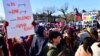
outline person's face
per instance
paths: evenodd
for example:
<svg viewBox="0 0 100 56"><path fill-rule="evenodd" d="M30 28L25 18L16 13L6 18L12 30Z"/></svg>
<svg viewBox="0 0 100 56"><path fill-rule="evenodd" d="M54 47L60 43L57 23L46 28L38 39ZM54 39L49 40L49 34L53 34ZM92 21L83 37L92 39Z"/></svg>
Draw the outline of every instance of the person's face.
<svg viewBox="0 0 100 56"><path fill-rule="evenodd" d="M17 42L17 43L21 44L22 43L22 39L20 37L16 37L15 39Z"/></svg>
<svg viewBox="0 0 100 56"><path fill-rule="evenodd" d="M66 32L63 37L64 37L65 41L67 41L69 43L70 42L70 38L68 34Z"/></svg>
<svg viewBox="0 0 100 56"><path fill-rule="evenodd" d="M65 32L63 35L63 37L69 37L69 35Z"/></svg>
<svg viewBox="0 0 100 56"><path fill-rule="evenodd" d="M43 33L44 37L47 38L48 38L48 33L49 33L46 28Z"/></svg>
<svg viewBox="0 0 100 56"><path fill-rule="evenodd" d="M98 35L100 36L100 29L96 30L98 31Z"/></svg>
<svg viewBox="0 0 100 56"><path fill-rule="evenodd" d="M60 44L61 38L61 36L56 37L58 38L53 39L53 40L57 45Z"/></svg>

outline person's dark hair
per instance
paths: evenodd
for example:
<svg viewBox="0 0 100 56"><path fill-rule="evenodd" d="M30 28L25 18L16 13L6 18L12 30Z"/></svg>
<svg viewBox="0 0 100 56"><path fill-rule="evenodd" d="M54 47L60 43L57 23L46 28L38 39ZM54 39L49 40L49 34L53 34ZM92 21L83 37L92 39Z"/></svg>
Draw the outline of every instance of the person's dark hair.
<svg viewBox="0 0 100 56"><path fill-rule="evenodd" d="M43 37L43 33L45 29L43 26L38 26L38 28L36 32L40 37Z"/></svg>
<svg viewBox="0 0 100 56"><path fill-rule="evenodd" d="M91 49L91 45L95 42L97 41L91 37L86 37L83 42L83 47L86 52L88 50L92 55L93 53Z"/></svg>
<svg viewBox="0 0 100 56"><path fill-rule="evenodd" d="M68 28L67 33L68 35L71 39L71 43L73 43L75 39L76 36L74 34L75 32L73 28Z"/></svg>
<svg viewBox="0 0 100 56"><path fill-rule="evenodd" d="M90 30L91 34L94 35L95 38L98 39L98 34L97 29L94 28Z"/></svg>
<svg viewBox="0 0 100 56"><path fill-rule="evenodd" d="M100 29L100 25L98 21L97 22L97 28Z"/></svg>
<svg viewBox="0 0 100 56"><path fill-rule="evenodd" d="M65 25L62 29L62 34L64 34L64 31L67 30L68 27L66 26Z"/></svg>
<svg viewBox="0 0 100 56"><path fill-rule="evenodd" d="M58 37L59 36L63 37L62 36L61 33L57 31L51 31L49 34L49 39L51 43L53 39Z"/></svg>

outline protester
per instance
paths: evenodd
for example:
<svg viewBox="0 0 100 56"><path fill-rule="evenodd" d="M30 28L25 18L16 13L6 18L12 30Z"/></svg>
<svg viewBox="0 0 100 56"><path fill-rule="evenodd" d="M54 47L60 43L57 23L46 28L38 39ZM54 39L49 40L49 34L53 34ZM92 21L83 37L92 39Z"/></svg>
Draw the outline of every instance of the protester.
<svg viewBox="0 0 100 56"><path fill-rule="evenodd" d="M6 49L7 47L7 51L5 48L5 53L7 54L4 55L9 56L13 56L13 44L12 39L8 39L7 32L7 28L9 24L7 21L4 21L4 25L3 25L2 29L4 33L4 35L5 47ZM7 52L8 52L9 53L7 53Z"/></svg>
<svg viewBox="0 0 100 56"><path fill-rule="evenodd" d="M49 34L49 41L43 50L45 55L46 56L57 56L59 52L59 49L58 51L57 45L60 44L61 38L61 33L60 33L57 31L51 31Z"/></svg>
<svg viewBox="0 0 100 56"><path fill-rule="evenodd" d="M74 27L70 27L66 26L62 29L61 27L53 25L47 29L45 26L46 25L36 25L35 23L32 23L33 26L35 24L36 28L35 26L35 31L36 33L32 35L17 37L9 39L7 37L7 33L6 28L9 24L6 22L4 26L4 31L5 33L3 37L1 38L0 39L0 45L1 43L0 47L3 47L1 48L0 49L0 55L7 56L85 56L83 55L88 56L99 56L99 42L93 43L98 40L99 41L100 41L99 38L99 30L97 33L97 29L94 29L94 28L89 31L91 32L89 32L85 29L81 30L83 31L78 30Z"/></svg>
<svg viewBox="0 0 100 56"><path fill-rule="evenodd" d="M32 41L34 37L34 35L31 35L24 37L25 41L24 39L24 43L22 40L22 43L24 46L26 50L27 54L27 56L29 56L30 55L29 50L31 46ZM27 39L25 39L25 38L26 38Z"/></svg>
<svg viewBox="0 0 100 56"><path fill-rule="evenodd" d="M42 26L38 26L37 33L36 31L37 37L35 43L34 51L34 55L37 56L42 56L42 52L43 48L46 44L48 41L48 39L46 35L47 35L45 30L47 30Z"/></svg>
<svg viewBox="0 0 100 56"><path fill-rule="evenodd" d="M61 46L61 49L62 49L61 53L65 52L67 56L74 56L74 43L72 43L72 40L70 36L67 32L66 33L64 33L63 38L64 39L63 41L64 41L62 46ZM66 51L66 52L65 51Z"/></svg>
<svg viewBox="0 0 100 56"><path fill-rule="evenodd" d="M91 35L90 36L89 31L88 33L86 29L83 29L78 35L80 43L81 44L86 37L90 37Z"/></svg>
<svg viewBox="0 0 100 56"><path fill-rule="evenodd" d="M92 38L93 38L98 41L98 33L96 28L91 28L90 31Z"/></svg>
<svg viewBox="0 0 100 56"><path fill-rule="evenodd" d="M25 48L22 42L22 39L19 37L17 37L12 40L14 41L13 44L14 44L13 51L14 56L27 56L27 53Z"/></svg>
<svg viewBox="0 0 100 56"><path fill-rule="evenodd" d="M100 56L100 42L95 42L91 47L93 54L93 56Z"/></svg>
<svg viewBox="0 0 100 56"><path fill-rule="evenodd" d="M92 45L95 41L92 37L86 37L83 42L84 43L80 45L75 54L75 56L92 56L93 54L91 47Z"/></svg>

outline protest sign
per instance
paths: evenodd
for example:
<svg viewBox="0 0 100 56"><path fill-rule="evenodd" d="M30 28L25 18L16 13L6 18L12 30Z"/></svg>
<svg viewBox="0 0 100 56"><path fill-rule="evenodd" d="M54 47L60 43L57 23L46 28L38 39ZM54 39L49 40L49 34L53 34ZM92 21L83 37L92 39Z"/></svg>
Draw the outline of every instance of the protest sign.
<svg viewBox="0 0 100 56"><path fill-rule="evenodd" d="M9 24L9 26L7 28L7 32L8 38L11 38L19 36L24 36L34 34L34 26L32 26L33 16L32 17L32 12L30 4L30 0L3 0L4 7L5 11L5 16L6 20Z"/></svg>
<svg viewBox="0 0 100 56"><path fill-rule="evenodd" d="M83 24L82 24L84 28L90 27L88 28L95 27L96 27L96 23L97 25L96 20L97 22L96 17L98 12L84 12L86 13L82 13L82 18Z"/></svg>

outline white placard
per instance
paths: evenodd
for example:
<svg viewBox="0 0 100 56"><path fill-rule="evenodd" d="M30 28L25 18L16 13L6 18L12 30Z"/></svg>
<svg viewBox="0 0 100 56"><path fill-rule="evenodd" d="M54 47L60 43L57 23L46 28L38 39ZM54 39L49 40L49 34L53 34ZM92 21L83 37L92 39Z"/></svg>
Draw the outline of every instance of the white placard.
<svg viewBox="0 0 100 56"><path fill-rule="evenodd" d="M96 27L97 24L96 23L97 19L96 21L96 17L98 13L99 12L84 12L86 13L82 13L83 26L83 27L87 28L86 27L92 28L90 27Z"/></svg>
<svg viewBox="0 0 100 56"><path fill-rule="evenodd" d="M19 36L24 36L34 34L34 26L33 28L32 23L33 19L32 12L30 4L30 0L3 0L4 7L5 11L6 20L9 24L9 26L7 28L7 32L8 38L11 38Z"/></svg>

